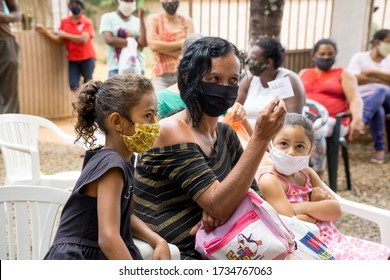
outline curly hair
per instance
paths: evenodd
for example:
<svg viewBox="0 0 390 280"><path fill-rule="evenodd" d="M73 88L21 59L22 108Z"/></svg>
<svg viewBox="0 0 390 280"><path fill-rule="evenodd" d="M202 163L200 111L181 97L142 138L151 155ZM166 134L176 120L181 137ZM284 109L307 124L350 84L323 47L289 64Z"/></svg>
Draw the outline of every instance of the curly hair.
<svg viewBox="0 0 390 280"><path fill-rule="evenodd" d="M203 37L192 43L187 49L178 67L178 86L182 100L184 101L189 112L194 127L198 126L204 112L198 101L199 97L202 92L199 83L206 74L210 72L212 65L212 58L222 57L229 53L233 52L239 60L241 65L241 70L243 67L244 61L242 53L231 43L224 39L217 37Z"/></svg>
<svg viewBox="0 0 390 280"><path fill-rule="evenodd" d="M141 99L146 94L153 94L154 90L150 80L140 75L134 74L127 74L125 75L118 75L110 78L103 82L92 80L85 84L78 94L76 101L72 103L74 111L77 115L77 122L75 127L76 137L75 143L79 141L83 137L84 143L87 147L92 148L96 139L93 133L98 129L106 135L108 131L106 124L106 118L112 113L117 112L123 116L129 116L133 107L136 106Z"/></svg>

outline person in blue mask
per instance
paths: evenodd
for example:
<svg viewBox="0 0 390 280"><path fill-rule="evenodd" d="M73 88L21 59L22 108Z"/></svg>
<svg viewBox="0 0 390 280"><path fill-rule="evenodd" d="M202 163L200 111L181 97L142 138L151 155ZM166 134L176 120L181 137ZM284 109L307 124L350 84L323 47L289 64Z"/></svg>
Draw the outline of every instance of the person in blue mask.
<svg viewBox="0 0 390 280"><path fill-rule="evenodd" d="M241 145L238 136L230 125L218 121L219 116L225 113L236 101L240 74L243 66L243 57L234 45L220 37L205 37L197 40L189 46L182 58L178 67L178 87L186 108L178 113L160 120L160 134L151 150L139 155L134 182L135 212L147 225L169 242L173 243L179 247L182 259L201 259L200 254L195 251L195 233L201 219L206 230L209 231L227 220L247 193L249 188L259 191L254 178L256 172L269 142L282 126L286 110L284 102L276 98L259 114L254 131L244 151Z"/></svg>
<svg viewBox="0 0 390 280"><path fill-rule="evenodd" d="M59 28L58 33L54 33L44 28L42 25L38 24L34 27L36 31L44 35L53 41L60 44L64 41L66 45L67 54L67 58L69 62L69 83L71 90L78 90L80 78L82 76L84 80L82 81L85 83L91 80L94 72L96 56L93 43L93 39L95 35L92 21L86 17L83 13L85 6L83 0L70 0L68 7L72 15L62 20Z"/></svg>

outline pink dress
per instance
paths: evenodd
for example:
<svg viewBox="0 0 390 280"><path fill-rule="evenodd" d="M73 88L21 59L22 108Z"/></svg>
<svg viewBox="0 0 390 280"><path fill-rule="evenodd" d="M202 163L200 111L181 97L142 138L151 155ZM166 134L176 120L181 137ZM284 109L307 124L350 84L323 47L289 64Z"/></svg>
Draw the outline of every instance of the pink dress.
<svg viewBox="0 0 390 280"><path fill-rule="evenodd" d="M332 222L325 222L319 221L315 224L319 227L321 238L328 247L334 254L335 258L338 260L387 260L390 255L390 249L384 245L369 241L346 235L341 233ZM288 187L286 194L289 201L293 203L309 201L309 196L313 188L308 173L301 171L306 177L306 184L303 186L296 185L289 182L287 180L284 176L273 172L269 172L279 177L287 183Z"/></svg>

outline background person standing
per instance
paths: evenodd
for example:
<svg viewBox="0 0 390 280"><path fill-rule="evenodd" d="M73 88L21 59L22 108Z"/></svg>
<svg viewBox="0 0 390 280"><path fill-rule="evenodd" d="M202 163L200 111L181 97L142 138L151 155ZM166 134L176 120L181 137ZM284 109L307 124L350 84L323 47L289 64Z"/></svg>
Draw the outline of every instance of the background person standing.
<svg viewBox="0 0 390 280"><path fill-rule="evenodd" d="M104 40L107 46L107 54L108 78L118 74L118 65L121 49L127 47L128 43L126 38L131 37L135 39L138 45L137 54L137 59L141 67L141 72L144 73L146 65L144 53L142 52L143 48L147 46L144 18L144 12L143 8L139 8L138 13L138 17L131 15L136 9L136 0L117 0L118 6L117 10L112 12L106 13L101 17L99 33L103 35Z"/></svg>
<svg viewBox="0 0 390 280"><path fill-rule="evenodd" d="M9 13L5 14L3 3L0 6L0 114L9 113L19 113L18 82L19 52L19 47L11 31L9 24L21 20L21 14L18 6L15 0L5 0L5 4L9 11Z"/></svg>
<svg viewBox="0 0 390 280"><path fill-rule="evenodd" d="M69 0L69 9L73 15L62 20L57 34L49 31L41 25L36 25L36 31L44 35L57 43L61 43L65 41L67 52L67 58L69 62L69 83L71 90L77 90L79 87L80 76L83 76L85 83L92 79L95 65L96 56L92 40L94 36L94 29L92 21L86 17L83 13L85 7L83 0Z"/></svg>
<svg viewBox="0 0 390 280"><path fill-rule="evenodd" d="M179 15L176 12L179 5L179 0L160 0L160 1L165 12L149 15L146 26L147 34L147 41L150 48L153 52L153 66L152 73L153 75L152 82L156 92L177 83L177 66L180 60L180 56L182 52L182 46L186 37L194 32L194 29L192 19Z"/></svg>

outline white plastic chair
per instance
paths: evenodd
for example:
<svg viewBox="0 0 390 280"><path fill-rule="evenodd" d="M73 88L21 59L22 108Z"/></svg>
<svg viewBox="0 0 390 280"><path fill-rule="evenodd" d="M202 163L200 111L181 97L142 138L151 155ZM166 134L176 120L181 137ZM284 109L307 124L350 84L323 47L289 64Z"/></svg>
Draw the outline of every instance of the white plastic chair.
<svg viewBox="0 0 390 280"><path fill-rule="evenodd" d="M390 247L390 211L388 210L379 208L348 200L343 198L332 190L324 183L325 187L334 195L339 202L343 213L347 213L355 216L372 222L378 225L380 232L381 240L381 244L385 245ZM269 170L270 166L260 166L256 174L256 181L260 174Z"/></svg>
<svg viewBox="0 0 390 280"><path fill-rule="evenodd" d="M60 206L64 205L71 193L61 189L37 186L0 186L0 260L21 260L42 259L47 252L51 244L54 237L56 226L56 220L61 210Z"/></svg>
<svg viewBox="0 0 390 280"><path fill-rule="evenodd" d="M38 186L18 186L0 186L0 260L38 260L43 259L53 241L58 224L58 218L63 206L68 199L71 193L66 191L55 188ZM135 238L134 241L144 259L152 259L153 250L151 246L145 242ZM169 244L172 259L176 260L180 260L180 253L178 248L174 244Z"/></svg>
<svg viewBox="0 0 390 280"><path fill-rule="evenodd" d="M31 185L37 185L53 187L64 189L72 189L80 175L80 171L61 172L56 174L46 175L41 172L38 145L39 127L44 127L48 129L68 144L73 144L75 137L67 134L61 130L58 126L49 120L38 116L19 114L2 114L0 117L0 144L5 166L5 178L4 185L18 185L22 184Z"/></svg>

